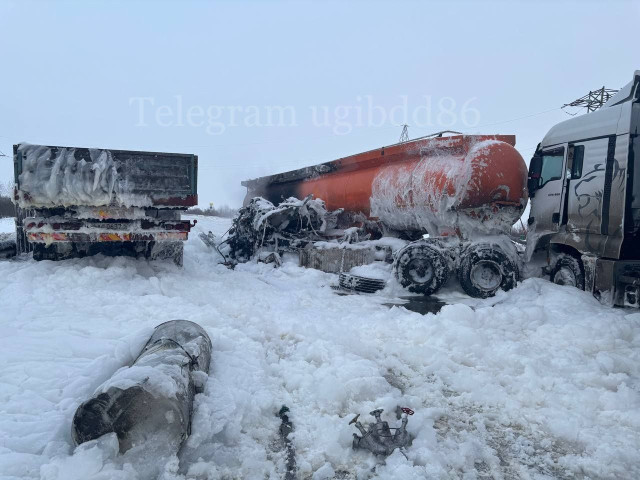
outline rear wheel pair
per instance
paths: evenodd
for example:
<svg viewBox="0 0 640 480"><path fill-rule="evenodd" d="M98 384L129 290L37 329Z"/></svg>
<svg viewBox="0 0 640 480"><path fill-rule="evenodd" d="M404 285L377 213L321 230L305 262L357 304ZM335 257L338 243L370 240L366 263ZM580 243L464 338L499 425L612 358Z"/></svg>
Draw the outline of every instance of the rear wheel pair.
<svg viewBox="0 0 640 480"><path fill-rule="evenodd" d="M143 257L150 260L165 259L171 259L179 266L183 266L183 241L169 242L140 241L138 242L108 242L80 243L62 242L49 245L38 243L33 243L33 258L38 261L45 260L51 260L55 261L73 258L80 258L100 254L108 256L120 256Z"/></svg>
<svg viewBox="0 0 640 480"><path fill-rule="evenodd" d="M431 244L420 243L416 244L409 244L397 253L394 265L395 275L401 285L412 292L427 295L431 295L440 289L447 281L450 274L449 263L445 257L437 244Z"/></svg>
<svg viewBox="0 0 640 480"><path fill-rule="evenodd" d="M509 290L516 285L518 272L516 264L509 257L499 246L488 244L475 244L462 251L462 259L457 273L461 286L468 295L478 298L492 297L498 289ZM451 270L446 255L446 248L436 243L432 244L409 244L397 254L395 265L396 277L402 286L415 293L430 295L436 292L446 283L449 278Z"/></svg>
<svg viewBox="0 0 640 480"><path fill-rule="evenodd" d="M516 264L504 251L499 245L483 244L472 245L463 252L458 273L459 281L464 291L469 295L476 298L485 298L493 296L500 289L507 291L515 287L518 279L518 269Z"/></svg>

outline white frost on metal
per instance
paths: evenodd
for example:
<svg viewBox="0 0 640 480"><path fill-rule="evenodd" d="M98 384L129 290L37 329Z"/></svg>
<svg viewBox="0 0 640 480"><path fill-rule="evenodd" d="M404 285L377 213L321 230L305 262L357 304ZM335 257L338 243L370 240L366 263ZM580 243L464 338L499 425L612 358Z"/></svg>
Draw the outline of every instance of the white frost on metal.
<svg viewBox="0 0 640 480"><path fill-rule="evenodd" d="M32 223L39 226L34 226L27 229L28 233L66 233L70 234L77 233L97 234L102 233L150 233L167 232L168 229L159 224L152 227L143 228L142 224L142 220L124 220L116 223L96 222L89 222L78 228L67 229L63 228L54 229L53 224L58 223L63 223L69 219L62 216L53 216L51 217L26 217L23 221L25 225Z"/></svg>
<svg viewBox="0 0 640 480"><path fill-rule="evenodd" d="M111 219L126 220L143 219L147 218L146 212L143 208L131 207L126 207L106 208L81 206L75 208L75 213L74 218L81 219Z"/></svg>
<svg viewBox="0 0 640 480"><path fill-rule="evenodd" d="M317 232L324 232L333 226L328 224L327 219L328 211L326 210L325 203L322 199L316 199L309 197L301 200L294 197L289 198L280 203L277 207L267 200L261 197L256 197L256 204L261 215L256 217L254 221L254 228L258 231L263 230L271 217L288 210L293 207L299 208L299 213L301 218L306 218L311 225L311 220L312 212L315 212L317 218L321 219L321 224ZM279 225L283 230L287 225Z"/></svg>
<svg viewBox="0 0 640 480"><path fill-rule="evenodd" d="M484 149L500 141L495 140L487 140L474 144L463 160L444 151L439 155L437 151L430 151L428 155L423 155L417 165L408 165L403 169L399 169L395 166L383 169L373 181L371 202L371 215L379 218L382 223L396 230L422 230L435 235L445 232L452 233L456 228L466 235L502 232L511 226L513 218L518 218L517 209L506 207L498 212L493 212L489 206L474 209L471 215L459 208L463 201L480 188L477 180L486 175L500 175L500 172L487 171L487 163L472 161ZM447 180L444 189L442 183L443 177Z"/></svg>
<svg viewBox="0 0 640 480"><path fill-rule="evenodd" d="M88 149L91 159L91 163L83 159L78 160L75 155L76 148L59 148L54 157L51 147L26 144L21 144L17 150L23 157L22 172L19 177L18 204L21 208L68 206L78 205L87 206L95 206L112 205L129 207L134 206L148 206L152 204L151 199L145 196L132 194L133 186L130 181L122 179L118 174L117 167L110 151L99 149Z"/></svg>

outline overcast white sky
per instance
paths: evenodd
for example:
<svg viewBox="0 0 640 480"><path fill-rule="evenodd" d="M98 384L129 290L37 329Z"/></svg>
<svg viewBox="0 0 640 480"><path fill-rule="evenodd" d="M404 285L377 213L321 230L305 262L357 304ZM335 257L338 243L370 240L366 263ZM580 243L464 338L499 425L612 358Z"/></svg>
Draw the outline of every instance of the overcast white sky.
<svg viewBox="0 0 640 480"><path fill-rule="evenodd" d="M196 153L200 163L199 191L201 203L240 205L244 194L240 180L317 163L398 141L406 109L410 138L446 129L469 132L516 134L519 149L527 160L550 126L569 117L558 107L598 87L620 88L640 66L639 36L640 3L627 1L589 2L200 2L33 2L0 0L0 57L4 69L0 78L0 150L10 156L13 143L26 142L45 144ZM0 158L0 180L12 180L12 158Z"/></svg>

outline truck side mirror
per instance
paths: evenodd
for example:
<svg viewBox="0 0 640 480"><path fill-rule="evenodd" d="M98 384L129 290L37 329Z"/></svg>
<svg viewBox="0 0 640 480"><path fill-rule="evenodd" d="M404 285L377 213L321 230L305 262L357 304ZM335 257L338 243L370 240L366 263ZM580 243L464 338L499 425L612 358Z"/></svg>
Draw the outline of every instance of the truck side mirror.
<svg viewBox="0 0 640 480"><path fill-rule="evenodd" d="M538 189L540 181L542 166L542 157L538 155L535 155L530 162L528 180L527 186L528 188L529 196L533 197L536 190Z"/></svg>

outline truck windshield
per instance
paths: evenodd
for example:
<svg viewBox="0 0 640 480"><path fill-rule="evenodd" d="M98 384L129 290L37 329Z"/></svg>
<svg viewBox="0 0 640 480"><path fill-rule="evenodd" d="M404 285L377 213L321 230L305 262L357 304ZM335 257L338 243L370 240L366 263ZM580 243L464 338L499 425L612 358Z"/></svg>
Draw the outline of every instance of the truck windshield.
<svg viewBox="0 0 640 480"><path fill-rule="evenodd" d="M558 180L562 178L562 171L564 159L564 149L560 149L542 153L542 162L540 178L539 189L547 183L554 180Z"/></svg>

